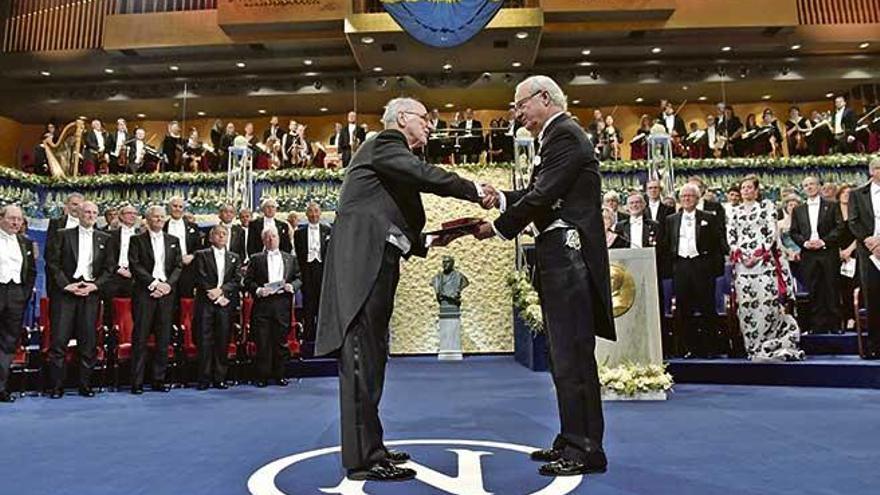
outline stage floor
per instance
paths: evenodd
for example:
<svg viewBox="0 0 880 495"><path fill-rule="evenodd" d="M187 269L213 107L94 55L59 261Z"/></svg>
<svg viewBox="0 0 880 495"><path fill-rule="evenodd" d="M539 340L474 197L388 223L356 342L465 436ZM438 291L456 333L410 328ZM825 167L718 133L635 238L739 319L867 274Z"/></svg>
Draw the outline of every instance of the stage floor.
<svg viewBox="0 0 880 495"><path fill-rule="evenodd" d="M0 408L0 492L28 494L247 494L249 478L255 493L408 495L457 493L463 495L660 494L694 495L839 494L853 495L877 493L880 477L877 462L880 440L880 390L716 385L679 385L667 402L606 403L606 448L610 462L609 473L583 478L553 480L537 476L537 466L516 450L546 445L556 433L557 418L550 375L531 372L507 356L470 358L461 363L440 363L428 358L396 358L390 363L383 412L387 439L412 443L405 447L419 464L420 480L391 485L343 484L338 454L305 453L338 445L337 379L310 378L286 388L239 386L226 391L175 390L168 394L104 393L90 400L70 395L59 401L30 397Z"/></svg>

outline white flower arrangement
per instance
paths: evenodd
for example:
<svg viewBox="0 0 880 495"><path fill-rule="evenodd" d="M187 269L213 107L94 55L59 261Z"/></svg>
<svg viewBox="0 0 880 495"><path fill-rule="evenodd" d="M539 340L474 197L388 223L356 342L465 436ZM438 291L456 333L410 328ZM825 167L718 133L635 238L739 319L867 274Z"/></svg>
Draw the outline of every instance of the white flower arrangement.
<svg viewBox="0 0 880 495"><path fill-rule="evenodd" d="M618 396L631 397L641 394L646 394L654 392L667 392L674 386L673 376L666 372L666 365L649 365L626 363L616 367L600 366L598 371L600 384L604 392L609 392Z"/></svg>

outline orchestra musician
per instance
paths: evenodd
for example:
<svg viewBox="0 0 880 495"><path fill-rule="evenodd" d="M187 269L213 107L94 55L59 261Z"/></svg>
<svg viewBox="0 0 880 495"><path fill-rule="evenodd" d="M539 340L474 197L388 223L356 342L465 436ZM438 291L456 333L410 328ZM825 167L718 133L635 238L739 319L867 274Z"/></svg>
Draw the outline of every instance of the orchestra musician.
<svg viewBox="0 0 880 495"><path fill-rule="evenodd" d="M143 171L149 171L149 167L145 167L147 164L148 153L152 149L145 143L146 133L143 128L136 128L134 140L128 144L127 151L127 162L126 171L130 173L137 173Z"/></svg>
<svg viewBox="0 0 880 495"><path fill-rule="evenodd" d="M85 135L84 140L85 146L83 154L83 175L93 175L100 171L106 173L108 166L107 148L109 137L100 120L94 119L91 123L91 128Z"/></svg>
<svg viewBox="0 0 880 495"><path fill-rule="evenodd" d="M208 171L209 169L206 161L206 155L207 151L200 140L197 128L192 127L183 152L184 170L190 172Z"/></svg>
<svg viewBox="0 0 880 495"><path fill-rule="evenodd" d="M279 120L277 116L272 116L270 119L270 124L268 128L264 131L262 140L264 143L271 137L275 137L276 139L281 140L285 132L279 125Z"/></svg>
<svg viewBox="0 0 880 495"><path fill-rule="evenodd" d="M781 132L778 126L778 122L771 108L763 109L761 125L756 128L756 132L752 137L752 153L756 156L768 156L777 157L782 156L782 151L780 147L782 140Z"/></svg>
<svg viewBox="0 0 880 495"><path fill-rule="evenodd" d="M785 122L786 132L786 138L789 156L804 156L810 153L806 133L810 131L812 127L809 120L801 116L799 106L792 106L789 110L789 119Z"/></svg>
<svg viewBox="0 0 880 495"><path fill-rule="evenodd" d="M111 173L120 173L124 171L126 167L128 154L126 148L131 137L130 133L128 132L126 120L120 117L117 121L117 128L115 133L109 136L109 167Z"/></svg>
<svg viewBox="0 0 880 495"><path fill-rule="evenodd" d="M219 155L221 160L220 168L222 169L226 168L228 158L229 148L233 146L235 139L238 135L236 131L235 125L232 121L226 124L225 132L221 138L220 141Z"/></svg>
<svg viewBox="0 0 880 495"><path fill-rule="evenodd" d="M167 133L163 140L162 149L166 162L166 170L179 172L184 170L184 161L183 157L184 151L184 139L182 135L179 122L175 121L171 121L168 125L167 129Z"/></svg>
<svg viewBox="0 0 880 495"><path fill-rule="evenodd" d="M366 133L362 128L357 125L357 115L355 111L350 111L347 116L347 123L342 132L337 147L342 159L342 166L346 167L350 161L353 154L366 137Z"/></svg>
<svg viewBox="0 0 880 495"><path fill-rule="evenodd" d="M681 117L677 115L676 111L671 102L667 101L663 110L663 114L660 123L663 124L667 132L672 139L672 147L673 155L677 157L684 157L686 153L685 147L682 142L687 133L684 121Z"/></svg>
<svg viewBox="0 0 880 495"><path fill-rule="evenodd" d="M652 124L652 120L647 114L643 114L640 119L639 127L634 137L630 142L630 147L631 153L630 158L633 160L646 160L648 157L648 138Z"/></svg>
<svg viewBox="0 0 880 495"><path fill-rule="evenodd" d="M294 151L295 144L297 140L297 135L298 123L294 120L289 120L288 130L282 137L280 143L281 144L283 168L289 168L293 166L293 158L292 151Z"/></svg>
<svg viewBox="0 0 880 495"><path fill-rule="evenodd" d="M816 110L812 110L810 120L810 130L805 133L807 140L808 146L812 155L827 155L830 151L833 138L830 113L823 113Z"/></svg>
<svg viewBox="0 0 880 495"><path fill-rule="evenodd" d="M705 158L708 152L704 142L704 138L707 132L703 129L700 129L697 122L691 122L689 125L689 130L687 135L684 140L684 144L688 158Z"/></svg>
<svg viewBox="0 0 880 495"><path fill-rule="evenodd" d="M614 126L614 121L613 116L610 114L604 117L604 128L600 139L603 140L603 149L604 155L599 159L604 160L611 160L613 161L620 160L620 143L622 139L619 129Z"/></svg>
<svg viewBox="0 0 880 495"><path fill-rule="evenodd" d="M722 103L718 103L719 108L723 108L722 113L722 118L715 123L723 140L721 148L720 156L741 156L738 152L739 141L741 141L741 136L744 131L743 125L740 120L735 114L733 107Z"/></svg>
<svg viewBox="0 0 880 495"><path fill-rule="evenodd" d="M866 153L877 153L880 149L880 111L880 105L875 104L873 108L867 112L860 118L856 130L857 136Z"/></svg>
<svg viewBox="0 0 880 495"><path fill-rule="evenodd" d="M842 95L835 96L835 108L832 123L834 143L833 151L836 153L852 153L857 151L856 129L857 125L854 111L847 106L846 98Z"/></svg>

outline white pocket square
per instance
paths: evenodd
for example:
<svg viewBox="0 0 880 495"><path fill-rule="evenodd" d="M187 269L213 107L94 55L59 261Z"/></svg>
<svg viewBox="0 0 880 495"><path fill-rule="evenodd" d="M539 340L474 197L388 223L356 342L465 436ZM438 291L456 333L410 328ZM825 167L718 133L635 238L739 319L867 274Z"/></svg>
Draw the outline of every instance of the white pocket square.
<svg viewBox="0 0 880 495"><path fill-rule="evenodd" d="M700 225L703 226L707 226L708 224L708 222L704 220L702 220Z"/></svg>

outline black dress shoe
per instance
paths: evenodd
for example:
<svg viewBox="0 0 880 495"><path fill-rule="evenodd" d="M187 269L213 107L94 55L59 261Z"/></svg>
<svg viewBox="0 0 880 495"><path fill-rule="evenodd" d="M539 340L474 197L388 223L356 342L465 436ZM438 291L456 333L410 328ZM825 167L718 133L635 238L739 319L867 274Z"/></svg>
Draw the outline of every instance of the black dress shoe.
<svg viewBox="0 0 880 495"><path fill-rule="evenodd" d="M49 398L52 399L59 399L63 397L64 395L64 390L61 388L54 388L50 391Z"/></svg>
<svg viewBox="0 0 880 495"><path fill-rule="evenodd" d="M201 382L196 386L197 390L202 391L206 390L210 388L210 384L206 382Z"/></svg>
<svg viewBox="0 0 880 495"><path fill-rule="evenodd" d="M561 459L544 465L539 468L539 474L546 476L571 476L595 473L604 473L607 469L607 464L585 464L580 462L564 459Z"/></svg>
<svg viewBox="0 0 880 495"><path fill-rule="evenodd" d="M221 381L222 382L217 382L213 384L214 388L222 390L225 390L229 388L229 387L226 383Z"/></svg>
<svg viewBox="0 0 880 495"><path fill-rule="evenodd" d="M16 401L15 397L7 391L3 390L5 391L0 391L0 403L12 403Z"/></svg>
<svg viewBox="0 0 880 495"><path fill-rule="evenodd" d="M283 378L277 380L277 385L281 387L285 387L288 386L289 383L287 379Z"/></svg>
<svg viewBox="0 0 880 495"><path fill-rule="evenodd" d="M394 465L389 462L382 461L367 469L359 470L349 470L347 475L348 479L355 481L404 481L414 479L417 473L413 470L408 468L402 468Z"/></svg>
<svg viewBox="0 0 880 495"><path fill-rule="evenodd" d="M547 463L555 461L561 458L561 451L552 448L550 449L545 449L534 451L530 454L530 459L534 461Z"/></svg>
<svg viewBox="0 0 880 495"><path fill-rule="evenodd" d="M90 398L95 397L95 393L93 389L90 387L86 386L82 386L78 388L78 393L80 396Z"/></svg>
<svg viewBox="0 0 880 495"><path fill-rule="evenodd" d="M131 390L131 394L136 395L142 395L144 392L143 386L132 386Z"/></svg>
<svg viewBox="0 0 880 495"><path fill-rule="evenodd" d="M410 460L411 456L407 453L402 451L392 450L386 450L386 460L391 463L396 465L398 464L402 464Z"/></svg>
<svg viewBox="0 0 880 495"><path fill-rule="evenodd" d="M155 383L151 385L151 390L155 392L168 393L171 389L172 388L168 385L163 383Z"/></svg>
<svg viewBox="0 0 880 495"><path fill-rule="evenodd" d="M266 380L258 380L255 382L255 386L259 388L264 388L268 386L268 381Z"/></svg>

